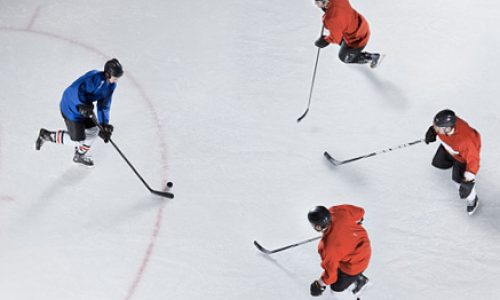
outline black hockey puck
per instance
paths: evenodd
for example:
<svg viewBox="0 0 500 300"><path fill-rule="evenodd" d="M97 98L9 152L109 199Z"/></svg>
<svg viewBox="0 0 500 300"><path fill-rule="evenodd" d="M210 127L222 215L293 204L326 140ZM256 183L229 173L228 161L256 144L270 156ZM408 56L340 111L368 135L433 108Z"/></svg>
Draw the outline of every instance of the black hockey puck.
<svg viewBox="0 0 500 300"><path fill-rule="evenodd" d="M169 182L171 181L167 182L166 186L168 187L166 188L172 188L173 186L173 182Z"/></svg>

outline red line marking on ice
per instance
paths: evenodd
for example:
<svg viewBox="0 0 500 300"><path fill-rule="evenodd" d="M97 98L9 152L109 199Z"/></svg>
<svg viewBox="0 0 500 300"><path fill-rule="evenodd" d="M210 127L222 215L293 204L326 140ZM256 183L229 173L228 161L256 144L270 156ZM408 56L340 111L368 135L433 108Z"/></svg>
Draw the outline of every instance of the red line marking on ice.
<svg viewBox="0 0 500 300"><path fill-rule="evenodd" d="M163 206L159 208L157 213L157 217L154 229L148 246L146 252L146 254L143 259L140 267L138 271L137 275L129 289L125 300L131 299L137 289L138 286L144 275L144 273L151 257L155 244L157 238L160 230L163 217Z"/></svg>
<svg viewBox="0 0 500 300"><path fill-rule="evenodd" d="M137 272L129 288L125 299L128 300L132 298L143 278L146 269L150 260L161 226L163 215L163 209L166 202L160 207L159 207L157 212L155 226L144 256ZM152 115L157 127L157 133L159 137L160 143L161 158L164 182L166 182L167 177L166 170L168 169L167 160L167 154L163 127L158 116L158 114L149 98L146 94L144 89L138 81L127 71L127 77L140 92L142 98L145 102ZM0 31L7 31L20 32L40 35L65 41L71 44L81 47L101 56L106 59L111 58L96 48L73 39L62 36L54 33L39 31L31 28L39 13L39 6L27 28L12 28L0 26Z"/></svg>
<svg viewBox="0 0 500 300"><path fill-rule="evenodd" d="M18 28L0 27L0 31L6 31L21 32L39 35L45 36L50 38L54 38L60 40L62 40L71 44L76 45L83 48L95 53L107 59L109 58L108 56L96 48L93 47L72 39L64 37L60 35L48 32L33 30L35 29L25 28L27 29L22 28Z"/></svg>

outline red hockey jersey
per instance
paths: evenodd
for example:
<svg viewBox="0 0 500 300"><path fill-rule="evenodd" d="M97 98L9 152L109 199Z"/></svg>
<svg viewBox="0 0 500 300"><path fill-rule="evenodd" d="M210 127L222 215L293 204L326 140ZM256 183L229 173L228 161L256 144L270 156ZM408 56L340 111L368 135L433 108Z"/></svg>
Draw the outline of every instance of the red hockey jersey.
<svg viewBox="0 0 500 300"><path fill-rule="evenodd" d="M476 130L472 128L463 120L457 117L457 118L453 134L449 135L437 133L446 150L458 161L466 164L466 170L476 175L480 166L480 154L481 142L480 135Z"/></svg>
<svg viewBox="0 0 500 300"><path fill-rule="evenodd" d="M351 6L348 0L331 0L323 17L323 23L330 33L325 39L331 43L340 44L343 39L349 48L361 48L367 45L370 34L369 26L365 18L355 10Z"/></svg>
<svg viewBox="0 0 500 300"><path fill-rule="evenodd" d="M339 269L343 272L349 275L355 275L361 273L367 268L371 254L371 247L367 232L358 222L364 217L364 208L351 205L340 205L329 208L332 217L330 226L324 234L318 245L318 251L322 260L321 265L324 270L321 278L325 284L329 285L337 282L337 270Z"/></svg>

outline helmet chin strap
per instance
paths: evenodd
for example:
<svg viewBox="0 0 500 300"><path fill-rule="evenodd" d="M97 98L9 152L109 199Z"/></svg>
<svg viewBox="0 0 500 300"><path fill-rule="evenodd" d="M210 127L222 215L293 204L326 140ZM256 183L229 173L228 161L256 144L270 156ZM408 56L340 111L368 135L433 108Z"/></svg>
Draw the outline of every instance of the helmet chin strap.
<svg viewBox="0 0 500 300"><path fill-rule="evenodd" d="M435 127L436 132L449 136L454 134L455 128L453 127L439 127L434 125Z"/></svg>
<svg viewBox="0 0 500 300"><path fill-rule="evenodd" d="M321 232L323 233L330 227L328 226L324 227L324 228L319 225L314 225L313 227L317 232Z"/></svg>

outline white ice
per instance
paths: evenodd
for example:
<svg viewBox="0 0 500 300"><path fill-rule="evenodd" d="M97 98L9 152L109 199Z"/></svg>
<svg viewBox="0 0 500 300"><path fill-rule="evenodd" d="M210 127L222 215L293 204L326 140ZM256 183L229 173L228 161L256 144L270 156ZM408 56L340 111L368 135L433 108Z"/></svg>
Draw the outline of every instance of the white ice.
<svg viewBox="0 0 500 300"><path fill-rule="evenodd" d="M338 46L333 45L321 50L311 110L299 125L296 120L306 108L316 52L313 43L321 30L321 13L310 0L286 1L124 1L0 0L0 300L81 300L235 299L242 300L311 299L308 285L322 273L315 242L269 256L261 255L252 244L254 239L271 249L316 236L306 219L307 211L315 205L355 204L366 208L365 226L372 240L373 256L366 274L374 282L362 300L415 299L497 299L500 292L500 189L499 88L500 4L494 0L472 1L372 1L352 0L352 4L369 20L373 34L366 50L388 54L380 69L341 63L337 58ZM114 95L110 122L115 126L114 141L154 189L162 189L167 181L175 181L173 201L151 195L111 145L98 140L92 150L96 168L89 169L72 164L73 148L48 143L39 151L32 150L39 127L57 129L65 126L58 110L61 93L72 81L90 69L100 69L110 57L118 57L126 71ZM481 167L476 184L481 203L475 215L469 217L448 172L435 169L429 164L438 144L421 144L337 167L330 166L321 153L327 150L338 159L347 159L422 138L436 112L450 107L481 133L483 142ZM325 293L320 299L354 299L348 292L337 294Z"/></svg>

